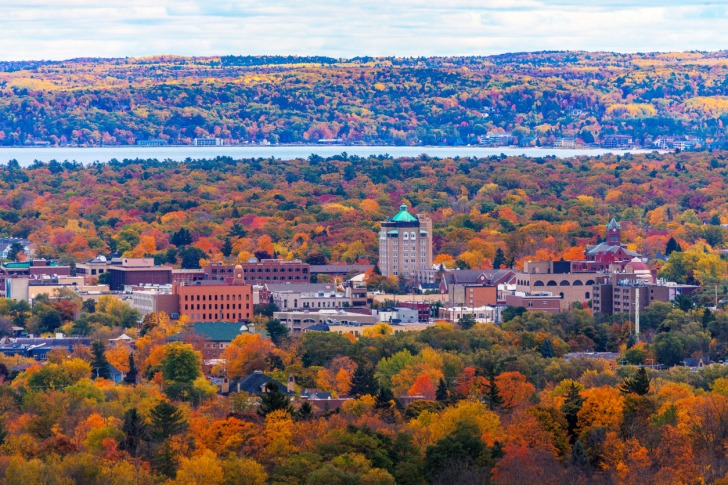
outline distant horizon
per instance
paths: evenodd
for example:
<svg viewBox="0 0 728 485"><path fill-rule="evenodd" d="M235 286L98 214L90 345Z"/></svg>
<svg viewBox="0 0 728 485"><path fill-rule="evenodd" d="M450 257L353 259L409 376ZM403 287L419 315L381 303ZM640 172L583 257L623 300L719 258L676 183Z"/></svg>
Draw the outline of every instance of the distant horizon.
<svg viewBox="0 0 728 485"><path fill-rule="evenodd" d="M350 61L362 58L385 59L425 59L448 58L486 58L510 55L531 54L548 54L571 53L595 54L630 55L654 55L699 53L700 54L724 54L728 58L728 47L724 49L710 50L693 49L661 51L616 51L576 49L562 50L547 50L513 51L499 52L490 54L434 55L372 55L362 54L353 56L339 57L322 54L299 54L295 53L279 54L261 54L233 53L198 55L190 55L162 53L134 56L130 55L106 57L100 56L80 56L56 59L48 58L37 58L15 59L0 58L0 63L31 62L67 62L89 60L111 61L116 60L136 60L150 58L168 58L207 59L222 58L227 56L260 58L264 57L277 58L312 58L316 57L329 58L341 61Z"/></svg>
<svg viewBox="0 0 728 485"><path fill-rule="evenodd" d="M498 55L504 53L572 50L577 45L580 51L626 53L649 52L718 51L728 46L728 6L724 2L709 1L698 4L684 0L603 0L587 3L571 0L364 0L353 2L326 2L314 0L302 4L293 0L221 0L214 2L191 0L29 0L3 7L3 22L0 49L7 61L44 59L54 61L78 58L111 58L144 57L164 52L174 55L202 57L243 53L247 55L285 55L289 52L343 58L362 56L383 57L450 57Z"/></svg>

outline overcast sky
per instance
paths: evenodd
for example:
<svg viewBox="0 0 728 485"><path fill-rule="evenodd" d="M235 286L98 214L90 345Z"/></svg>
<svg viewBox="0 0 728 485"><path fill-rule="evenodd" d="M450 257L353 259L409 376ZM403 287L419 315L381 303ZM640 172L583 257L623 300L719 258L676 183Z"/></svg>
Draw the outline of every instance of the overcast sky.
<svg viewBox="0 0 728 485"><path fill-rule="evenodd" d="M642 0L446 0L16 0L0 0L0 60L143 56L155 54L204 55L236 54L241 55L277 54L322 55L337 57L351 57L365 55L427 56L436 55L483 55L519 51L552 50L604 50L626 52L704 50L728 49L728 1Z"/></svg>

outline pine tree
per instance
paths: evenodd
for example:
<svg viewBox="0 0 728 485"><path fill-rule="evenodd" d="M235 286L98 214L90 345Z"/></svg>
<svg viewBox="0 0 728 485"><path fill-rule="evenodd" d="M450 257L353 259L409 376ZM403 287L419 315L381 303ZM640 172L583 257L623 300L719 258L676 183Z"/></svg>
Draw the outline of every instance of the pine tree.
<svg viewBox="0 0 728 485"><path fill-rule="evenodd" d="M501 248L497 248L492 264L493 265L493 269L500 269L506 262L505 256L503 251Z"/></svg>
<svg viewBox="0 0 728 485"><path fill-rule="evenodd" d="M137 380L137 376L138 372L135 365L134 355L131 352L129 355L129 370L124 377L124 382L128 384L136 384Z"/></svg>
<svg viewBox="0 0 728 485"><path fill-rule="evenodd" d="M565 401L561 408L561 410L567 422L567 431L569 435L571 444L575 442L578 418L578 414L582 407L584 400L581 396L579 387L574 383L572 382L568 389Z"/></svg>
<svg viewBox="0 0 728 485"><path fill-rule="evenodd" d="M488 391L485 397L488 407L492 411L502 406L504 402L500 394L499 390L495 381L495 370L491 365L490 371L488 377Z"/></svg>
<svg viewBox="0 0 728 485"><path fill-rule="evenodd" d="M109 364L105 356L105 344L101 341L94 341L92 344L92 369L95 377L109 379L111 374Z"/></svg>
<svg viewBox="0 0 728 485"><path fill-rule="evenodd" d="M650 384L650 380L645 368L641 367L633 377L626 378L620 387L620 391L625 394L633 393L639 395L645 395L649 392Z"/></svg>
<svg viewBox="0 0 728 485"><path fill-rule="evenodd" d="M297 419L302 421L306 421L310 419L313 415L313 409L311 405L308 401L304 401L297 412Z"/></svg>
<svg viewBox="0 0 728 485"><path fill-rule="evenodd" d="M357 367L351 379L350 395L357 397L364 395L376 396L379 391L379 385L375 377L374 369L364 363L360 363Z"/></svg>
<svg viewBox="0 0 728 485"><path fill-rule="evenodd" d="M442 377L439 381L438 386L436 392L436 400L439 402L444 402L448 401L449 397L449 391L447 387L446 381Z"/></svg>
<svg viewBox="0 0 728 485"><path fill-rule="evenodd" d="M270 319L266 324L266 329L273 343L278 346L284 340L288 337L289 331L288 327L284 325L277 319Z"/></svg>
<svg viewBox="0 0 728 485"><path fill-rule="evenodd" d="M284 410L292 414L294 413L290 401L289 396L280 390L279 385L274 382L268 382L265 387L266 391L261 394L261 402L257 412L260 416L264 417L273 411Z"/></svg>
<svg viewBox="0 0 728 485"><path fill-rule="evenodd" d="M384 387L380 387L379 392L376 396L375 407L377 409L383 410L384 409L392 409L392 404L395 398L391 390Z"/></svg>
<svg viewBox="0 0 728 485"><path fill-rule="evenodd" d="M678 251L679 246L676 240L672 237L671 236L666 245L665 251L665 255L668 256L673 252Z"/></svg>
<svg viewBox="0 0 728 485"><path fill-rule="evenodd" d="M127 451L132 456L137 457L143 444L149 442L151 437L150 434L149 426L138 412L136 408L131 408L125 414L122 430L126 436L120 445L120 449Z"/></svg>
<svg viewBox="0 0 728 485"><path fill-rule="evenodd" d="M231 241L229 238L226 238L223 245L221 249L221 253L226 257L230 257L231 254L233 249Z"/></svg>
<svg viewBox="0 0 728 485"><path fill-rule="evenodd" d="M159 442L163 441L172 436L180 433L187 428L187 423L181 410L167 401L162 401L151 410L151 420L153 431L153 437Z"/></svg>
<svg viewBox="0 0 728 485"><path fill-rule="evenodd" d="M542 343L539 350L543 358L551 358L554 356L553 353L553 344L551 340L547 338L542 342Z"/></svg>

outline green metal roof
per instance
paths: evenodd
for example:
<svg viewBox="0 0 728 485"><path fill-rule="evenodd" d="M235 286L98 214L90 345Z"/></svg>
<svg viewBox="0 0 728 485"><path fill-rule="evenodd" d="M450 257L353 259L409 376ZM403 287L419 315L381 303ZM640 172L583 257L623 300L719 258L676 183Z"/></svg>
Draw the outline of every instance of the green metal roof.
<svg viewBox="0 0 728 485"><path fill-rule="evenodd" d="M242 333L239 329L246 323L238 322L197 322L192 325L195 333L203 337L212 341L223 341L228 342L233 340L237 336Z"/></svg>
<svg viewBox="0 0 728 485"><path fill-rule="evenodd" d="M400 205L400 210L392 219L393 222L417 222L418 220L417 218L409 213L405 204Z"/></svg>
<svg viewBox="0 0 728 485"><path fill-rule="evenodd" d="M617 222L615 218L613 217L607 226L607 229L621 229L621 225Z"/></svg>
<svg viewBox="0 0 728 485"><path fill-rule="evenodd" d="M10 269L14 269L27 268L31 267L29 262L13 262L11 263L3 263L3 267Z"/></svg>

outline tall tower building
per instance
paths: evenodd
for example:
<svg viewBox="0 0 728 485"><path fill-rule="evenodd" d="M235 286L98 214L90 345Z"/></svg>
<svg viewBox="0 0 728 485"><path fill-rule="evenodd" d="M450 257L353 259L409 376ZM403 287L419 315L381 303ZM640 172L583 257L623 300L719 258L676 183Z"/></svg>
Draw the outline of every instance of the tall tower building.
<svg viewBox="0 0 728 485"><path fill-rule="evenodd" d="M432 220L421 215L414 216L408 212L406 205L402 204L398 213L393 217L381 223L379 254L379 268L383 276L395 276L406 279L412 277L417 270L431 269L432 265Z"/></svg>
<svg viewBox="0 0 728 485"><path fill-rule="evenodd" d="M621 225L613 217L606 227L606 242L610 245L621 245Z"/></svg>

